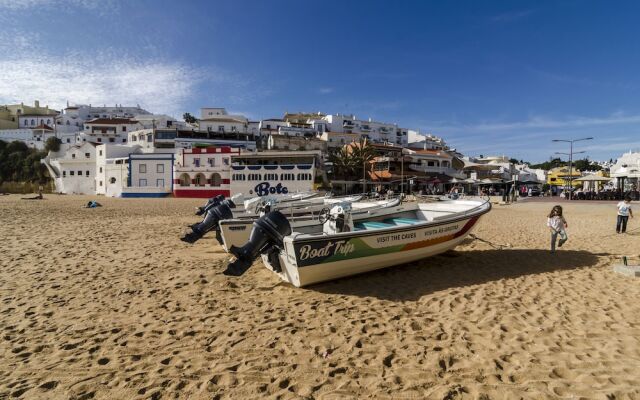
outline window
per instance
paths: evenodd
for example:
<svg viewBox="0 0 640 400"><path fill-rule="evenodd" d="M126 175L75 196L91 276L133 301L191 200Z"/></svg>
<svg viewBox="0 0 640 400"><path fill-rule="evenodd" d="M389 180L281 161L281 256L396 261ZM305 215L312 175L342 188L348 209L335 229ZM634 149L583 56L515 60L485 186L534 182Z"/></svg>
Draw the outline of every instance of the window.
<svg viewBox="0 0 640 400"><path fill-rule="evenodd" d="M61 171L63 172L62 175L64 177L66 177L66 171Z"/></svg>
<svg viewBox="0 0 640 400"><path fill-rule="evenodd" d="M198 158L194 158L193 163L194 166L196 167L200 167L200 159Z"/></svg>
<svg viewBox="0 0 640 400"><path fill-rule="evenodd" d="M115 143L115 138L109 138L109 142L113 143L114 141Z"/></svg>
<svg viewBox="0 0 640 400"><path fill-rule="evenodd" d="M261 178L261 174L248 174L248 180L258 181L262 180Z"/></svg>
<svg viewBox="0 0 640 400"><path fill-rule="evenodd" d="M111 184L115 184L116 183L116 179L115 177L111 177L109 181Z"/></svg>
<svg viewBox="0 0 640 400"><path fill-rule="evenodd" d="M99 150L99 155L102 156L103 155L103 151L101 150Z"/></svg>
<svg viewBox="0 0 640 400"><path fill-rule="evenodd" d="M70 138L67 138L66 141L68 143L70 143Z"/></svg>
<svg viewBox="0 0 640 400"><path fill-rule="evenodd" d="M215 167L215 158L208 158L208 162L209 166L214 167Z"/></svg>
<svg viewBox="0 0 640 400"><path fill-rule="evenodd" d="M31 125L34 126L35 124L35 122L32 118L31 120Z"/></svg>
<svg viewBox="0 0 640 400"><path fill-rule="evenodd" d="M70 172L69 170L70 176L74 176L74 171L71 170Z"/></svg>
<svg viewBox="0 0 640 400"><path fill-rule="evenodd" d="M218 130L219 132L223 132L225 131L224 126L218 126Z"/></svg>
<svg viewBox="0 0 640 400"><path fill-rule="evenodd" d="M126 143L127 141L126 137L125 139L124 137L122 140L123 143Z"/></svg>
<svg viewBox="0 0 640 400"><path fill-rule="evenodd" d="M295 180L295 178L294 174L290 173L282 173L280 177L282 181L290 181Z"/></svg>
<svg viewBox="0 0 640 400"><path fill-rule="evenodd" d="M50 123L50 119L47 119L47 120L46 124L49 125Z"/></svg>
<svg viewBox="0 0 640 400"><path fill-rule="evenodd" d="M157 179L156 182L156 187L164 187L164 179Z"/></svg>
<svg viewBox="0 0 640 400"><path fill-rule="evenodd" d="M126 132L127 131L127 127L125 126L122 127L122 132Z"/></svg>
<svg viewBox="0 0 640 400"><path fill-rule="evenodd" d="M223 158L223 164L226 166L230 165L229 164L229 158Z"/></svg>
<svg viewBox="0 0 640 400"><path fill-rule="evenodd" d="M78 176L82 176L82 172L80 169L78 172Z"/></svg>
<svg viewBox="0 0 640 400"><path fill-rule="evenodd" d="M140 179L139 182L139 186L142 187L146 187L147 185L147 180L145 179Z"/></svg>
<svg viewBox="0 0 640 400"><path fill-rule="evenodd" d="M146 174L147 172L147 164L140 164L138 167L138 172L140 172L142 174Z"/></svg>
<svg viewBox="0 0 640 400"><path fill-rule="evenodd" d="M156 172L159 173L164 173L164 164L157 164Z"/></svg>
<svg viewBox="0 0 640 400"><path fill-rule="evenodd" d="M148 134L147 137L147 142L152 142L152 140L153 138L151 134Z"/></svg>
<svg viewBox="0 0 640 400"><path fill-rule="evenodd" d="M66 125L70 126L68 125L70 125L70 121L68 119L66 122Z"/></svg>
<svg viewBox="0 0 640 400"><path fill-rule="evenodd" d="M233 174L233 180L240 181L244 181L246 177L245 176L244 174Z"/></svg>
<svg viewBox="0 0 640 400"><path fill-rule="evenodd" d="M85 153L85 158L90 158L90 153Z"/></svg>
<svg viewBox="0 0 640 400"><path fill-rule="evenodd" d="M132 141L137 141L137 139L136 135L132 135Z"/></svg>
<svg viewBox="0 0 640 400"><path fill-rule="evenodd" d="M101 143L102 141L102 139L101 138L97 138L97 142Z"/></svg>
<svg viewBox="0 0 640 400"><path fill-rule="evenodd" d="M88 169L85 173L85 176L88 177L89 177L90 173L90 172Z"/></svg>
<svg viewBox="0 0 640 400"><path fill-rule="evenodd" d="M311 180L311 174L307 173L299 173L297 177L298 180L300 181L307 180Z"/></svg>
<svg viewBox="0 0 640 400"><path fill-rule="evenodd" d="M102 167L100 167L99 170L100 173L104 172L103 171Z"/></svg>
<svg viewBox="0 0 640 400"><path fill-rule="evenodd" d="M75 159L76 158L76 154L74 153L72 153L71 157L72 155L72 159Z"/></svg>
<svg viewBox="0 0 640 400"><path fill-rule="evenodd" d="M103 186L103 181L99 181L99 186Z"/></svg>
<svg viewBox="0 0 640 400"><path fill-rule="evenodd" d="M270 174L265 174L265 180L268 181L274 181L278 179L278 175L273 173L268 173Z"/></svg>

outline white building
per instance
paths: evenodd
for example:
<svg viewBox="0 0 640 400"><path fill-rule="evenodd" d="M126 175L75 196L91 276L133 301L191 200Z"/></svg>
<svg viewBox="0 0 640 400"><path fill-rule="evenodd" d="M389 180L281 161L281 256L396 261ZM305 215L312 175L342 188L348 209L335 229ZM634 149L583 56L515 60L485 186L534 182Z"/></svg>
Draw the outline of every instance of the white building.
<svg viewBox="0 0 640 400"><path fill-rule="evenodd" d="M334 114L336 115L327 115L322 118L326 123L322 128L327 130L321 135L322 139L327 141L329 147L340 147L346 144L363 139L367 139L374 143L387 143L402 146L406 146L408 142L408 129L399 127L395 124L377 122L370 119L366 120L359 120L353 115Z"/></svg>
<svg viewBox="0 0 640 400"><path fill-rule="evenodd" d="M118 105L111 107L104 106L99 107L88 105L76 105L72 106L67 106L63 111L63 113L56 118L57 131L60 133L69 133L82 131L84 123L93 119L104 118L102 119L113 118L125 118L129 119L143 115L150 115L151 113L143 109L138 106L134 107L129 107Z"/></svg>
<svg viewBox="0 0 640 400"><path fill-rule="evenodd" d="M203 131L223 133L247 133L249 122L247 118L241 115L236 115L228 114L225 108L201 108L201 118L199 122L199 129Z"/></svg>
<svg viewBox="0 0 640 400"><path fill-rule="evenodd" d="M421 134L417 131L412 130L408 130L408 147L412 149L421 150L448 150L449 148L443 139L440 137L435 136L431 134Z"/></svg>
<svg viewBox="0 0 640 400"><path fill-rule="evenodd" d="M24 129L29 128L33 129L39 126L45 125L53 130L55 123L55 115L29 114L20 114L18 118L19 127Z"/></svg>
<svg viewBox="0 0 640 400"><path fill-rule="evenodd" d="M50 175L54 180L56 192L68 194L96 194L95 178L96 174L96 149L94 144L90 143L84 143L79 145L69 145L63 144L58 152L50 152L46 158L40 161L47 167Z"/></svg>
<svg viewBox="0 0 640 400"><path fill-rule="evenodd" d="M278 134L281 127L285 128L290 127L290 123L282 119L273 118L271 119L265 119L260 121L259 127L260 135L263 136L267 136L271 134Z"/></svg>
<svg viewBox="0 0 640 400"><path fill-rule="evenodd" d="M96 193L111 197L163 197L171 194L173 185L173 170L174 156L173 152L161 153L141 153L141 146L114 145L106 144L97 146L96 166L97 170L95 179Z"/></svg>
<svg viewBox="0 0 640 400"><path fill-rule="evenodd" d="M640 152L636 151L636 152L631 151L620 156L610 170L610 176L616 180L615 187L620 189L625 192L634 190L637 191L640 187Z"/></svg>
<svg viewBox="0 0 640 400"><path fill-rule="evenodd" d="M22 141L28 146L39 150L43 150L47 139L56 135L51 127L45 125L41 125L30 129L10 129L0 130L0 140L8 142L17 141Z"/></svg>
<svg viewBox="0 0 640 400"><path fill-rule="evenodd" d="M104 143L119 144L126 144L128 140L128 136L129 132L137 130L143 127L138 121L126 118L100 118L89 121L84 124L84 130L81 135L78 135L77 142L90 142L100 144Z"/></svg>
<svg viewBox="0 0 640 400"><path fill-rule="evenodd" d="M177 149L174 165L174 184L173 191L175 197L210 198L221 194L228 198L231 194L230 180L231 176L231 155L240 153L240 149L223 146L210 146L203 148L196 147Z"/></svg>
<svg viewBox="0 0 640 400"><path fill-rule="evenodd" d="M245 198L301 192L313 191L316 171L316 162L321 156L321 151L291 151L289 152L270 152L244 153L231 156L231 195L242 193Z"/></svg>

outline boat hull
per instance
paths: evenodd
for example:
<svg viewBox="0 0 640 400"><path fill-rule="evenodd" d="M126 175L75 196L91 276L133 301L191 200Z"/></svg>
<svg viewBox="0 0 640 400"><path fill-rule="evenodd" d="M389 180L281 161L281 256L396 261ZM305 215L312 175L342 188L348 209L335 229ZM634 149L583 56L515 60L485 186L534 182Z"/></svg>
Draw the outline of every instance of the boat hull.
<svg viewBox="0 0 640 400"><path fill-rule="evenodd" d="M435 221L417 226L400 227L396 229L385 229L368 233L357 232L336 235L326 238L305 238L298 240L295 235L285 238L283 251L279 252L279 261L281 272L277 272L282 279L299 287L416 261L451 250L461 243L471 231L478 221L481 214L490 210L489 205L486 211L449 220ZM267 256L263 256L263 262L270 270L277 270L270 263Z"/></svg>

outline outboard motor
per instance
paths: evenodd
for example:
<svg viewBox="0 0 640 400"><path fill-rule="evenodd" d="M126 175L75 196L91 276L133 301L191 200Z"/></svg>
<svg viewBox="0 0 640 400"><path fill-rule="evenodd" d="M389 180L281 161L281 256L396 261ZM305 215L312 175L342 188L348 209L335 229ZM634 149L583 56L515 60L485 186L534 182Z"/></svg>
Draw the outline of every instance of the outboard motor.
<svg viewBox="0 0 640 400"><path fill-rule="evenodd" d="M276 202L272 200L269 200L262 202L261 206L256 208L256 213L261 217L272 211L274 209Z"/></svg>
<svg viewBox="0 0 640 400"><path fill-rule="evenodd" d="M332 234L344 232L348 232L353 230L353 222L351 214L351 207L349 203L341 203L343 204L334 205L330 210L324 209L320 217L320 222L323 223L323 233Z"/></svg>
<svg viewBox="0 0 640 400"><path fill-rule="evenodd" d="M233 213L231 209L235 208L235 204L229 198L218 205L209 210L204 220L200 223L192 226L192 232L181 238L181 240L190 243L194 243L202 237L207 232L218 227L218 222L223 219L229 219L233 218Z"/></svg>
<svg viewBox="0 0 640 400"><path fill-rule="evenodd" d="M204 214L209 210L214 207L218 205L225 199L225 195L218 195L208 200L207 204L203 207L198 207L196 212L195 214L199 216Z"/></svg>
<svg viewBox="0 0 640 400"><path fill-rule="evenodd" d="M283 241L284 237L292 233L291 227L286 217L278 211L272 211L263 216L253 223L253 228L248 242L240 248L233 246L228 250L237 258L233 262L229 263L226 269L223 273L230 276L241 276L249 269L255 259L261 254L267 254L271 259L275 261L274 268L279 270L279 265L277 262L277 255L279 251L283 246Z"/></svg>

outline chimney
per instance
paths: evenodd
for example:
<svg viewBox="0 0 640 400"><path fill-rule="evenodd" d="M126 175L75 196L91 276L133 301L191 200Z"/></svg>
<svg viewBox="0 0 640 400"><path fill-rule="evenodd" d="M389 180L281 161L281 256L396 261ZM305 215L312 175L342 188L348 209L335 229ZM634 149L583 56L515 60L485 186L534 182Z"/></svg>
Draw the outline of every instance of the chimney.
<svg viewBox="0 0 640 400"><path fill-rule="evenodd" d="M35 108L39 108L39 100L35 100L34 103Z"/></svg>

